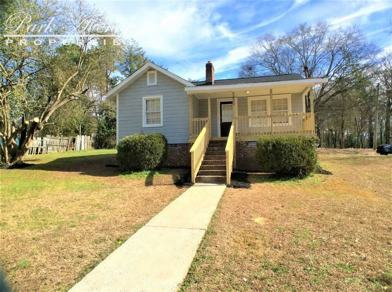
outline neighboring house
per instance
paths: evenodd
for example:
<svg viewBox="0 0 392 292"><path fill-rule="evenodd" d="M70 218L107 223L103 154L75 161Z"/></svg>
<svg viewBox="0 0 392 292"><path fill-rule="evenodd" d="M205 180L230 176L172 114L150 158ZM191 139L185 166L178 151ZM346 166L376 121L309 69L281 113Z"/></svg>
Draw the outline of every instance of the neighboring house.
<svg viewBox="0 0 392 292"><path fill-rule="evenodd" d="M117 142L125 136L136 133L161 133L165 135L169 145L168 166L192 166L192 181L225 181L230 184L230 176L233 168L244 170L258 170L255 159L255 142L260 135L297 134L315 135L315 122L313 110L313 86L326 82L325 78L305 79L296 74L215 80L213 63L206 63L206 80L201 82L190 82L152 63L148 62L131 76L126 79L108 93L107 98L116 98L117 110ZM310 107L305 105L308 92L311 97Z"/></svg>

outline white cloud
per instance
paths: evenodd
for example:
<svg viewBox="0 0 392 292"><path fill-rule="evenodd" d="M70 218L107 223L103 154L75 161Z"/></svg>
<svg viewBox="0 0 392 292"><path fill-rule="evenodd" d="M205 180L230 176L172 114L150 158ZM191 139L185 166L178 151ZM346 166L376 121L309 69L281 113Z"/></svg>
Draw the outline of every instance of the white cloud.
<svg viewBox="0 0 392 292"><path fill-rule="evenodd" d="M248 28L239 32L240 34L247 33L254 30L259 29L266 26L276 22L281 19L287 15L295 9L300 7L301 6L306 4L310 0L294 0L294 1L290 8L278 15L268 19L264 20L261 22L251 26Z"/></svg>
<svg viewBox="0 0 392 292"><path fill-rule="evenodd" d="M366 18L374 13L382 11L392 7L392 1L388 0L383 0L377 1L373 0L373 1L368 2L367 1L365 6L360 6L356 11L350 14L340 17L336 17L329 19L329 23L333 26L337 26L348 25L352 24L353 21L357 21L358 18Z"/></svg>
<svg viewBox="0 0 392 292"><path fill-rule="evenodd" d="M214 59L209 60L214 64L215 74L223 73L224 72L235 68L242 62L250 55L250 47L246 46L241 46L231 50L225 55L221 57ZM205 64L207 60L202 61L194 62L186 64L181 64L177 66L174 66L169 69L185 79L199 80L203 80L205 76Z"/></svg>
<svg viewBox="0 0 392 292"><path fill-rule="evenodd" d="M390 54L392 54L392 43L384 47L382 51L377 55L377 57L382 58Z"/></svg>
<svg viewBox="0 0 392 292"><path fill-rule="evenodd" d="M215 60L213 60L215 71L219 71L221 72L230 69L234 66L236 66L241 62L245 60L250 54L250 47L246 46L242 46L231 50L224 56L219 58Z"/></svg>
<svg viewBox="0 0 392 292"><path fill-rule="evenodd" d="M97 7L105 11L110 20L116 23L123 36L127 39L133 38L144 48L149 56L169 57L179 59L187 58L196 48L205 47L211 42L216 39L229 39L234 36L229 27L228 23L224 22L220 16L214 11L218 5L222 5L223 1L213 4L204 2L175 0L169 1L121 2L113 3L96 0L90 0L95 3Z"/></svg>

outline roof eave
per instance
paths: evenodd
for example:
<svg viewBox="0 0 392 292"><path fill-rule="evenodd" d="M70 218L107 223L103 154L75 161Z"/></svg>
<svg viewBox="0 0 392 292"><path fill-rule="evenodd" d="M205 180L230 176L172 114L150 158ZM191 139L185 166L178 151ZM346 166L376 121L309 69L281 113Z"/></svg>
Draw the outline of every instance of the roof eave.
<svg viewBox="0 0 392 292"><path fill-rule="evenodd" d="M319 84L325 83L329 80L326 78L313 78L311 79L292 80L284 81L263 82L257 83L248 83L225 85L212 85L198 86L186 87L185 90L188 93L208 93L225 91L236 90L249 89L262 88L266 88L264 87L270 88L288 85L296 85L313 86Z"/></svg>

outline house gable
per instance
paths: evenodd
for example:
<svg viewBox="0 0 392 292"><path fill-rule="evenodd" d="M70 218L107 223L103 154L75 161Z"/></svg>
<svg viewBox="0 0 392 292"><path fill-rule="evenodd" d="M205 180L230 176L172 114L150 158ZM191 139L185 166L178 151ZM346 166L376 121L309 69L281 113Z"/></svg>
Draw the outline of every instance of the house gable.
<svg viewBox="0 0 392 292"><path fill-rule="evenodd" d="M186 86L191 87L195 85L192 83L180 77L173 73L154 64L150 62L148 62L140 68L130 76L121 82L115 87L111 90L110 90L106 96L106 98L111 98L117 94L124 90L133 83L143 76L144 76L147 71L155 71L160 73L172 79L185 87ZM156 84L151 84L154 85Z"/></svg>
<svg viewBox="0 0 392 292"><path fill-rule="evenodd" d="M189 99L184 90L185 86L176 80L156 70L156 84L152 85L148 85L148 74L155 69L151 69L146 71L130 84L118 93L117 104L117 116L118 124L117 138L118 140L128 135L139 133L161 133L166 136L169 144L176 144L187 143L189 138L188 129L188 105ZM161 115L162 119L160 125L154 126L146 126L145 121L145 105L142 101L152 97L161 97Z"/></svg>

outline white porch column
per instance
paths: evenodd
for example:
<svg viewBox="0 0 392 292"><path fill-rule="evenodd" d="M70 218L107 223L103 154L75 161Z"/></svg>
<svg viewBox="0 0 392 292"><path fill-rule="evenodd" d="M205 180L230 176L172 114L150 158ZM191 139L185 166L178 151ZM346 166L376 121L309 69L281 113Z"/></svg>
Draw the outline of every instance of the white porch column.
<svg viewBox="0 0 392 292"><path fill-rule="evenodd" d="M310 103L311 119L312 133L315 134L316 132L315 118L314 111L314 105L315 93L312 87L310 90Z"/></svg>
<svg viewBox="0 0 392 292"><path fill-rule="evenodd" d="M211 114L211 99L212 98L208 97L208 116L209 132L210 139L212 135L211 131L212 127Z"/></svg>
<svg viewBox="0 0 392 292"><path fill-rule="evenodd" d="M271 87L269 94L269 110L268 108L270 119L270 124L271 134L273 133L273 129L272 112L272 108L273 92Z"/></svg>
<svg viewBox="0 0 392 292"><path fill-rule="evenodd" d="M192 138L193 136L193 96L191 95L188 96L188 100L189 106L188 105L189 119L189 130L188 128L189 134L189 138Z"/></svg>
<svg viewBox="0 0 392 292"><path fill-rule="evenodd" d="M234 137L233 154L233 163L235 169L236 167L236 146L238 127L238 97L234 95L236 94L233 91L234 107Z"/></svg>
<svg viewBox="0 0 392 292"><path fill-rule="evenodd" d="M310 91L310 108L312 115L314 112L314 99L315 97L313 88L311 88Z"/></svg>
<svg viewBox="0 0 392 292"><path fill-rule="evenodd" d="M233 93L234 109L234 117L235 125L234 123L235 129L235 133L238 133L238 97L234 95L236 94L233 91L232 95Z"/></svg>

